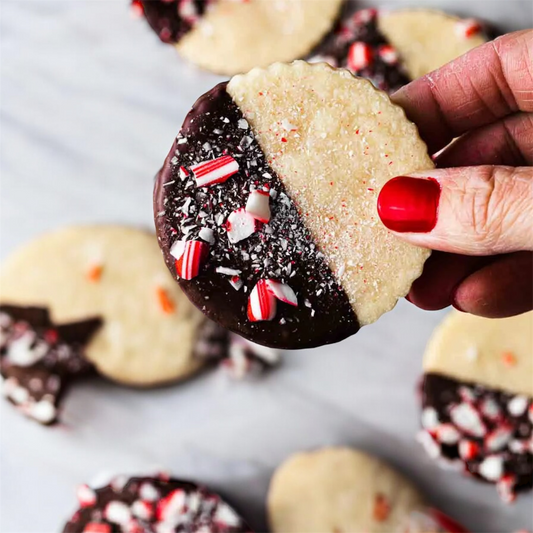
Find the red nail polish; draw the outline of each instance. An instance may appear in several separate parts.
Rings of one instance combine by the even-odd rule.
[[[438,205],[441,189],[439,183],[433,179],[414,178],[401,176],[393,179],[386,183],[379,194],[377,207],[379,215],[383,223],[388,229],[398,232],[412,232],[425,233],[430,231],[436,226]]]

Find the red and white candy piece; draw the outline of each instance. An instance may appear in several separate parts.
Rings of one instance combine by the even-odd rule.
[[[447,445],[451,445],[456,444],[459,440],[461,435],[460,434],[453,424],[440,424],[435,430],[435,435],[436,439],[439,443]]]
[[[153,506],[150,502],[141,500],[137,500],[132,503],[131,510],[134,516],[141,519],[146,521],[151,519],[153,515]]]
[[[176,272],[179,277],[185,280],[191,280],[199,274],[200,268],[207,256],[209,249],[209,245],[205,242],[193,240],[194,241],[186,241],[182,255],[175,261]]]
[[[502,449],[507,446],[512,437],[513,433],[513,428],[505,426],[500,426],[487,435],[485,442],[485,446],[487,450],[493,452],[498,451]]]
[[[77,498],[79,503],[82,508],[91,506],[95,505],[97,500],[96,493],[93,489],[86,484],[81,484],[83,485],[78,486],[76,493]]]
[[[511,474],[506,474],[501,477],[498,481],[496,485],[496,489],[500,497],[503,502],[509,504],[513,502],[516,498],[516,494],[514,489],[516,484],[516,478]]]
[[[180,489],[176,489],[170,493],[164,498],[159,501],[157,505],[156,516],[157,520],[162,522],[169,521],[174,517],[178,517],[183,512],[186,501],[186,496],[184,491]]]
[[[480,33],[482,29],[480,22],[474,19],[466,19],[456,22],[455,29],[456,35],[462,38],[469,38],[475,35]]]
[[[479,445],[475,441],[464,439],[459,442],[458,450],[459,456],[465,461],[471,460],[478,456],[480,449]]]
[[[296,294],[290,286],[281,282],[276,281],[269,279],[265,282],[268,291],[279,300],[290,305],[294,306],[298,306],[298,302]]]
[[[353,21],[358,24],[365,24],[369,22],[377,16],[377,9],[371,8],[366,8],[368,9],[363,9],[356,12],[353,16]]]
[[[497,482],[503,475],[503,457],[495,455],[492,455],[487,457],[480,463],[479,468],[479,474],[483,477],[489,481]]]
[[[383,62],[387,64],[391,65],[398,64],[399,56],[395,48],[390,45],[381,45],[378,50],[379,55]]]
[[[91,522],[87,524],[86,524],[83,530],[83,533],[112,533],[111,525],[105,523],[101,523]]]
[[[178,15],[190,24],[193,24],[198,18],[198,12],[194,0],[179,0],[178,7]]]
[[[270,219],[271,215],[270,207],[269,203],[270,199],[270,191],[255,190],[250,193],[247,201],[245,209],[253,218],[263,223],[268,223]]]
[[[372,51],[371,47],[367,43],[360,41],[355,41],[350,47],[348,54],[347,61],[347,65],[350,70],[354,71],[358,71],[363,69],[367,67],[372,63],[373,59]]]
[[[250,321],[255,322],[272,320],[276,313],[276,300],[272,292],[268,289],[267,280],[259,280],[255,287],[252,290],[249,298],[247,314]]]
[[[487,431],[477,410],[470,403],[463,402],[463,403],[455,405],[450,409],[450,417],[453,423],[461,430],[468,434],[478,437],[483,437]]]
[[[197,187],[201,187],[210,186],[215,184],[224,182],[239,170],[239,166],[237,161],[231,156],[227,155],[218,158],[200,163],[191,167],[191,171],[192,171],[196,180]]]
[[[123,525],[127,525],[131,518],[131,513],[130,509],[128,505],[122,502],[118,501],[112,501],[107,504],[104,510],[104,518],[108,521],[115,524]]]
[[[236,243],[249,237],[257,230],[257,224],[255,218],[243,208],[237,210],[232,212],[229,216],[226,223],[226,228],[229,240],[232,243]]]

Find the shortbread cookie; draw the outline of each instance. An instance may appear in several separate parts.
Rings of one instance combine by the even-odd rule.
[[[289,65],[275,64],[265,70],[257,69],[219,85],[198,100],[190,112],[156,180],[154,198],[157,233],[168,266],[194,304],[216,322],[257,343],[286,348],[304,348],[339,341],[393,308],[420,274],[430,251],[398,241],[381,223],[375,209],[380,188],[392,177],[434,167],[414,125],[406,119],[403,111],[367,81],[353,76],[347,71],[298,61]]]
[[[451,462],[473,477],[495,484],[502,499],[512,503],[517,493],[533,487],[533,312],[506,319],[486,319],[454,311],[444,321],[434,333],[427,347],[424,359],[424,375],[422,385],[422,430],[419,437],[431,457],[447,463]]]
[[[317,50],[312,61],[324,61],[335,67],[347,68],[353,73],[370,79],[374,85],[390,94],[412,80],[436,69],[486,41],[487,37],[483,26],[477,21],[470,19],[463,20],[439,11],[425,9],[382,11],[374,9],[364,9],[343,18],[332,33]]]
[[[161,257],[156,238],[148,232],[125,227],[103,226],[66,228],[43,236],[21,248],[10,256],[0,270],[0,303],[18,306],[37,306],[47,310],[53,323],[58,326],[94,318],[101,320],[101,326],[86,344],[84,355],[104,375],[116,381],[135,386],[150,386],[183,379],[193,374],[203,366],[202,360],[194,355],[205,318],[190,303],[170,276]]]
[[[187,481],[176,480],[162,474],[156,477],[117,477],[107,485],[97,488],[86,485],[79,486],[77,494],[80,507],[63,529],[63,533],[168,533],[191,532],[230,533],[243,533],[251,531],[240,516],[218,495],[206,488]]]
[[[22,412],[29,417],[43,424],[52,424],[57,420],[59,403],[71,381],[79,377],[93,372],[93,366],[83,355],[86,345],[101,325],[100,319],[93,319],[57,326],[53,324],[46,309],[0,305],[0,373],[3,379],[3,394]]]
[[[427,509],[423,497],[412,484],[398,473],[378,459],[356,450],[348,448],[325,448],[320,450],[295,454],[278,468],[271,482],[268,497],[268,514],[271,527],[274,533],[329,532],[362,532],[373,533],[403,531],[407,532],[464,531],[451,520],[446,525],[446,518],[440,513]],[[417,529],[422,523],[428,529]],[[459,528],[454,530],[449,523]]]
[[[163,42],[173,44],[183,57],[200,66],[217,73],[231,75],[247,71],[256,66],[266,66],[277,61],[290,61],[307,55],[332,27],[339,13],[343,0],[152,0],[133,0],[134,12],[143,13],[151,26]]]

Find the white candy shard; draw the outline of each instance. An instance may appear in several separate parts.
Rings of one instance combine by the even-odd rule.
[[[267,290],[273,294],[277,299],[283,302],[293,306],[298,306],[298,302],[296,294],[290,286],[284,283],[276,281],[270,279],[266,280],[266,284]]]
[[[249,196],[246,205],[245,211],[261,222],[266,223],[270,220],[271,214],[269,202],[270,198],[270,193],[267,191],[253,190]]]
[[[176,259],[180,259],[180,258],[183,254],[185,249],[185,245],[186,241],[184,240],[178,240],[173,243],[170,248],[170,255],[171,255]]]
[[[256,221],[253,216],[246,212],[245,208],[240,208],[230,214],[227,220],[226,225],[229,241],[232,243],[236,243],[249,237],[256,231]]]
[[[479,437],[483,437],[486,433],[486,429],[478,412],[471,404],[466,403],[462,403],[452,407],[450,411],[450,416],[453,423],[466,433]]]
[[[503,473],[503,460],[501,456],[489,456],[482,461],[479,466],[479,474],[486,479],[493,482],[497,481],[502,477]]]
[[[525,412],[528,406],[529,401],[528,397],[521,395],[517,395],[511,399],[508,403],[507,408],[510,414],[516,417],[522,416]]]
[[[121,525],[126,526],[131,518],[131,513],[128,505],[122,502],[118,501],[112,501],[108,503],[104,511],[104,515],[105,519],[112,523]]]
[[[199,237],[210,244],[214,244],[215,241],[214,234],[213,230],[209,228],[203,227],[199,232]]]

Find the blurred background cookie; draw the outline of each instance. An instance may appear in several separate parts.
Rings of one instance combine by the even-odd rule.
[[[220,363],[231,377],[241,379],[279,363],[279,354],[234,335],[204,317],[189,301],[171,277],[166,268],[154,234],[136,229],[117,226],[68,227],[40,237],[12,253],[0,270],[0,371],[5,380],[3,390],[8,399],[27,415],[45,424],[56,422],[58,404],[68,384],[77,377],[97,371],[107,378],[130,386],[149,387],[180,381],[192,376],[207,364]]]
[[[154,236],[148,232],[121,226],[81,226],[62,229],[42,236],[15,251],[5,262],[0,271],[0,303],[21,306],[37,306],[47,309],[53,322],[59,324],[96,318],[101,320],[101,326],[85,347],[84,355],[104,376],[125,384],[137,386],[152,386],[186,378],[198,371],[202,365],[201,359],[193,357],[199,330],[205,318],[188,302],[167,272]]]
[[[533,313],[502,319],[488,319],[453,311],[443,322],[434,333],[426,349],[423,365],[421,431],[419,438],[430,456],[448,465],[456,465],[458,469],[479,479],[496,485],[500,497],[507,503],[514,501],[517,493],[531,489],[533,485]]]
[[[486,41],[487,37],[483,24],[473,19],[464,20],[440,11],[427,9],[383,10],[369,8],[345,15],[339,22],[334,30],[317,49],[312,61],[324,61],[335,67],[347,68],[355,74],[369,79],[379,88],[389,93],[394,92],[407,83],[447,63]]]
[[[149,0],[132,0],[134,12],[144,16],[152,28],[163,42],[173,44],[181,55],[193,63],[216,73],[230,75],[247,71],[256,66],[265,66],[278,61],[290,61],[306,56],[331,28],[338,15],[343,0]]]
[[[377,196],[384,183],[394,176],[434,167],[415,125],[407,120],[403,111],[367,81],[352,76],[348,71],[297,61],[290,64],[275,64],[266,69],[257,69],[219,85],[199,99],[189,113],[157,179],[154,194],[155,225],[167,265],[193,303],[209,317],[229,329],[259,344],[289,349],[312,347],[340,341],[393,308],[420,274],[430,251],[401,242],[387,231],[376,215]]]
[[[51,320],[47,309],[43,308],[10,306],[0,305],[0,373],[3,379],[2,392],[16,407],[29,417],[43,424],[51,424],[57,420],[59,403],[69,384],[76,379],[94,372],[93,366],[84,356],[85,347],[101,324],[101,320],[97,318],[56,326]]]
[[[179,532],[243,533],[251,531],[240,516],[217,494],[204,487],[188,481],[178,480],[163,474],[149,477],[141,476],[135,477],[117,476],[104,486],[94,487],[83,485],[78,488],[77,493],[79,508],[63,529],[63,533],[168,533]]]
[[[273,533],[328,532],[366,532],[371,533],[401,531],[411,532],[464,531],[460,526],[440,513],[428,510],[424,497],[408,480],[380,460],[358,450],[338,447],[295,454],[285,461],[276,471],[271,482],[268,497],[268,514]]]

